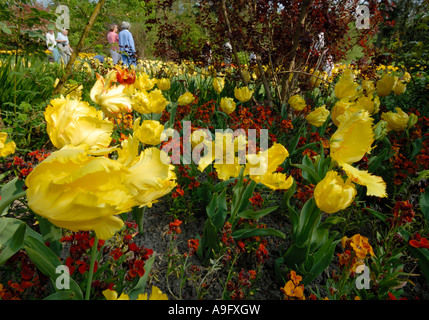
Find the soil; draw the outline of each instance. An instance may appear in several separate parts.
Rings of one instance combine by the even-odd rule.
[[[175,219],[168,212],[165,202],[161,201],[146,210],[144,222],[144,233],[137,236],[137,243],[153,250],[156,258],[149,277],[149,285],[156,285],[172,299],[179,299],[188,300],[197,299],[196,285],[190,281],[184,284],[180,294],[180,277],[170,273],[168,286],[166,281],[167,275],[167,256],[171,238],[165,234],[169,229],[169,223]],[[276,237],[267,237],[267,249],[269,253],[269,259],[265,262],[255,286],[256,290],[252,296],[248,296],[244,299],[267,300],[281,300],[284,296],[280,289],[284,284],[276,277],[274,263],[276,258],[287,249],[289,240]],[[186,241],[193,238],[202,233],[205,220],[204,215],[190,219],[183,219],[183,223],[180,227],[182,231],[175,243],[177,247],[177,252],[182,254],[187,251]],[[429,300],[429,284],[422,275],[409,279],[413,281],[405,284],[402,296],[410,300],[418,299],[423,300]],[[213,279],[209,282],[208,293],[202,299],[214,300],[222,299],[223,285],[230,269],[223,268],[215,273]],[[281,210],[277,210],[262,219],[264,224],[275,229],[285,231],[290,230],[290,225]],[[322,296],[326,293],[326,280],[332,277],[332,273],[334,266],[330,266],[310,285],[305,288],[304,294],[308,297],[311,293],[310,289],[319,290]],[[202,271],[203,276],[205,270],[197,256],[191,256],[189,261],[191,265],[198,266]],[[411,270],[415,273],[419,273],[419,270]]]

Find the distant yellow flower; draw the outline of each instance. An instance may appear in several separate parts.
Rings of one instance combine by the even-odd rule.
[[[361,160],[363,156],[371,150],[371,146],[374,140],[374,135],[372,127],[373,120],[369,115],[367,111],[359,111],[354,113],[347,112],[337,118],[340,123],[335,133],[331,136],[330,143],[330,155],[332,159],[338,163],[353,163]]]
[[[305,101],[302,97],[298,95],[294,95],[288,99],[288,104],[294,109],[298,111],[299,111],[303,110],[306,106],[306,102]]]
[[[65,147],[53,153],[37,166],[33,170],[26,179],[28,205],[34,212],[47,219],[55,225],[73,231],[86,231],[93,230],[99,239],[108,239],[124,226],[124,222],[115,215],[130,211],[134,203],[133,199],[125,185],[125,178],[130,172],[118,162],[103,156],[97,157],[88,155],[88,147],[83,145],[78,147]]]
[[[220,106],[222,110],[222,111],[229,115],[230,114],[235,111],[236,105],[236,104],[233,98],[226,97],[222,97],[220,102]]]
[[[394,88],[397,80],[394,75],[384,74],[382,78],[376,82],[377,93],[380,97],[384,97],[390,94]]]
[[[310,113],[306,116],[306,120],[312,125],[316,127],[320,127],[321,126],[325,123],[328,118],[330,114],[329,110],[327,110],[325,105],[323,105],[323,106],[316,109]]]
[[[192,93],[188,92],[187,92],[183,94],[178,98],[178,105],[181,106],[188,105],[192,103],[195,99],[194,95]]]
[[[158,79],[156,83],[157,83],[158,88],[163,91],[169,90],[171,85],[170,83],[170,79],[166,78],[161,78],[163,79]]]
[[[334,89],[336,97],[339,99],[347,98],[351,98],[355,96],[357,92],[357,87],[359,86],[354,80],[354,75],[352,70],[348,68],[343,72],[338,82],[336,84]]]
[[[316,186],[314,190],[314,198],[319,209],[327,213],[331,214],[337,212],[346,208],[352,203],[357,192],[354,185],[348,179],[345,183],[340,175],[335,171],[329,171],[326,175]]]
[[[317,87],[321,84],[323,80],[321,79],[326,79],[327,75],[326,72],[322,72],[318,70],[313,73],[314,77],[313,75],[310,79],[310,85],[313,87]]]
[[[135,137],[145,145],[158,145],[161,141],[161,135],[164,130],[164,126],[159,121],[153,120],[144,120],[140,126],[140,117],[134,121],[134,125],[133,129]]]
[[[77,146],[83,144],[87,144],[92,149],[107,148],[112,140],[111,135],[113,131],[113,125],[108,119],[103,119],[102,112],[97,110],[86,102],[66,98],[62,97],[51,100],[44,113],[47,126],[47,132],[53,145],[59,149],[67,145]]]
[[[16,148],[16,145],[14,141],[9,141],[11,142],[6,143],[7,137],[7,133],[5,132],[0,132],[0,155],[1,157],[5,157],[9,155],[14,153]]]
[[[381,119],[387,122],[388,123],[387,130],[390,131],[401,131],[406,129],[408,124],[409,116],[400,108],[395,108],[396,112],[396,113],[391,111],[383,113],[382,112]]]
[[[225,84],[225,79],[222,77],[217,77],[213,79],[213,86],[215,90],[219,93],[221,93],[223,91]]]
[[[242,88],[235,87],[234,90],[234,95],[236,99],[243,103],[244,103],[250,100],[252,96],[254,91],[249,89],[248,87],[240,87]]]

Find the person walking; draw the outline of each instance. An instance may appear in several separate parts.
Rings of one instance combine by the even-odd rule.
[[[54,27],[53,25],[49,25],[48,28],[48,32],[46,35],[46,43],[48,50],[52,53],[54,62],[58,62],[60,58],[60,55],[57,47],[57,43],[55,37],[54,31]],[[52,61],[52,57],[50,57],[50,61]]]
[[[124,21],[121,25],[121,30],[119,33],[119,50],[121,54],[123,63],[128,67],[132,65],[136,66],[137,59],[136,55],[136,51],[134,41],[132,34],[129,30],[131,27],[131,23]]]
[[[59,52],[64,65],[67,65],[70,59],[70,57],[73,51],[71,47],[70,46],[68,36],[68,31],[67,29],[63,29],[58,33],[56,41],[58,44]]]
[[[119,42],[118,27],[116,24],[112,24],[114,25],[111,25],[108,33],[107,36],[108,43],[110,44],[110,51],[113,62],[113,66],[117,64],[121,58],[121,56],[118,51],[119,49]]]

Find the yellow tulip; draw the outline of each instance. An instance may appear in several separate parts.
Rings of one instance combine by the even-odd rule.
[[[155,113],[158,114],[162,113],[165,108],[170,102],[166,100],[160,89],[155,89],[149,92],[142,90],[138,90],[132,97],[132,106],[134,110],[141,114]]]
[[[348,179],[345,183],[340,175],[335,171],[329,171],[324,178],[316,186],[314,190],[314,197],[316,204],[321,211],[331,214],[337,212],[346,208],[352,203],[357,192],[354,185]]]
[[[125,177],[124,185],[128,188],[132,196],[134,197],[135,205],[141,207],[146,206],[150,207],[162,197],[169,193],[177,184],[176,181],[176,176],[174,172],[174,166],[168,163],[168,156],[165,152],[154,147],[150,147],[141,152],[136,162],[128,168],[129,172]]]
[[[393,90],[396,95],[400,95],[404,93],[406,90],[406,84],[398,80],[397,81],[393,89]]]
[[[356,183],[367,187],[367,196],[387,197],[386,190],[386,185],[381,177],[372,175],[366,171],[360,170],[346,163],[339,164],[347,175],[351,181]]]
[[[73,231],[86,231],[93,230],[99,239],[107,239],[113,236],[124,224],[122,220],[115,216],[125,212],[129,212],[134,204],[134,200],[125,186],[125,178],[130,172],[118,162],[103,156],[97,157],[88,155],[88,147],[83,145],[78,147],[66,147],[54,152],[36,167],[28,176],[26,180],[28,205],[34,212],[47,219],[55,225]]]
[[[138,299],[137,300],[168,300],[168,296],[161,291],[158,287],[154,286],[152,286],[152,289],[149,299],[147,297],[147,293],[141,294],[138,295]]]
[[[342,99],[338,101],[337,101],[331,111],[331,118],[334,124],[338,127],[340,123],[338,119],[339,116],[343,114],[350,109],[351,109],[352,103],[348,100],[350,99]]]
[[[338,163],[353,163],[361,160],[363,156],[371,150],[371,145],[374,140],[374,134],[372,128],[373,119],[369,115],[367,111],[360,110],[354,113],[346,112],[342,115],[338,116],[339,125],[335,133],[331,136],[330,143],[330,155],[332,159]]]
[[[194,148],[201,143],[206,140],[209,141],[211,141],[211,137],[209,135],[206,130],[198,129],[193,132],[191,136],[191,147]]]
[[[170,89],[171,85],[170,83],[170,79],[166,78],[161,78],[163,79],[158,79],[156,83],[157,83],[158,88],[163,91],[166,91]]]
[[[140,72],[142,73],[137,74],[136,81],[135,79],[134,86],[135,88],[140,90],[149,91],[154,87],[157,82],[157,80],[155,79],[151,79],[149,75],[144,72]]]
[[[294,95],[288,99],[288,104],[294,109],[298,111],[299,111],[303,110],[306,106],[306,102],[305,101],[302,97],[298,95]]]
[[[213,86],[215,90],[219,93],[221,93],[224,88],[225,84],[225,79],[220,77],[217,77],[213,79]]]
[[[102,291],[102,293],[106,299],[107,300],[129,300],[129,296],[127,294],[123,293],[118,297],[118,293],[116,291],[109,289],[105,289],[107,290]]]
[[[103,119],[102,112],[97,110],[86,102],[61,97],[50,101],[50,105],[46,109],[44,114],[47,125],[47,132],[53,145],[59,149],[67,145],[77,146],[83,144],[87,144],[92,149],[99,149],[108,147],[112,139],[113,125],[109,120]]]
[[[336,84],[334,89],[336,97],[339,99],[347,98],[351,98],[355,96],[357,92],[357,87],[359,86],[354,80],[354,75],[352,70],[350,69],[346,69],[341,76],[339,80]]]
[[[222,111],[229,115],[230,114],[235,111],[236,105],[236,104],[233,98],[223,97],[222,97],[220,102],[220,106],[222,110]]]
[[[114,85],[106,88],[106,84],[110,82],[107,81],[106,83],[103,77],[97,74],[97,80],[90,92],[90,96],[91,100],[99,105],[107,116],[112,117],[115,115],[124,111],[127,112],[131,112],[132,108],[131,101],[128,95],[124,93],[125,85]]]
[[[181,106],[188,105],[192,103],[195,99],[194,95],[192,93],[188,92],[187,92],[183,94],[178,98],[178,105]]]
[[[218,177],[222,180],[227,180],[232,177],[238,177],[243,164],[245,163],[245,159],[244,154],[246,150],[247,139],[241,135],[235,136],[231,133],[227,132],[226,133],[216,132],[214,141],[209,141],[205,140],[205,143],[208,150],[207,154],[198,161],[198,169],[202,172],[209,165],[214,162],[214,167],[218,173]],[[243,154],[243,159],[241,156]]]
[[[313,73],[314,77],[313,75],[310,79],[310,85],[313,87],[318,87],[321,83],[324,80],[321,79],[327,79],[326,78],[327,76],[326,72],[321,72],[318,70]]]
[[[394,108],[396,109],[396,113],[391,111],[383,113],[382,112],[381,119],[387,122],[388,123],[387,130],[390,131],[401,131],[406,129],[409,120],[409,116],[400,108]]]
[[[362,95],[358,98],[355,103],[355,110],[364,110],[368,111],[370,115],[377,113],[379,110],[379,106],[380,102],[378,97],[374,97],[374,101],[371,97]]]
[[[7,137],[7,133],[5,132],[0,132],[0,155],[1,157],[5,157],[9,155],[14,153],[16,148],[16,145],[14,141],[9,141],[11,142],[6,143]]]
[[[134,125],[133,129],[135,137],[145,145],[158,145],[161,141],[161,135],[164,130],[164,126],[159,121],[153,120],[144,120],[140,126],[140,117],[134,121]]]
[[[313,111],[306,116],[306,120],[312,125],[316,127],[320,127],[321,126],[325,123],[328,118],[330,114],[329,110],[327,110],[325,105],[323,106],[318,108]]]
[[[283,190],[288,189],[292,186],[293,182],[292,176],[287,177],[285,174],[276,172],[277,168],[282,164],[289,155],[288,151],[282,144],[274,143],[272,147],[264,151],[257,154],[250,154],[246,156],[247,160],[246,166],[244,172],[245,175],[249,175],[249,178],[258,183],[264,184],[266,186],[271,189],[276,190],[282,189]]]
[[[244,103],[250,100],[254,92],[255,91],[251,90],[247,87],[240,87],[242,88],[235,87],[234,90],[234,94],[236,99],[243,103]]]
[[[376,82],[377,93],[380,97],[384,97],[390,94],[394,88],[396,84],[397,78],[396,79],[394,75],[384,74],[382,78]]]

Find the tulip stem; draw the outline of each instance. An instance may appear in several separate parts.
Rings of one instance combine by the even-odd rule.
[[[89,273],[87,281],[86,291],[85,296],[85,300],[89,300],[90,296],[91,287],[94,271],[95,262],[96,258],[98,243],[98,239],[96,235],[94,235],[94,241],[93,246],[91,252],[91,257]]]

